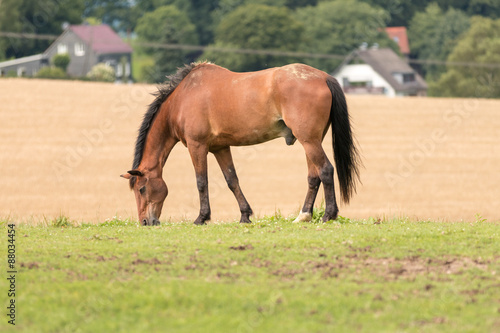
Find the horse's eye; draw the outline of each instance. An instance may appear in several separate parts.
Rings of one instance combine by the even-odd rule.
[[[141,187],[139,190],[140,194],[144,194],[145,190],[146,190],[145,187],[145,186]]]

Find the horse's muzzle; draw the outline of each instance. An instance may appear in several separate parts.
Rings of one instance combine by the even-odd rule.
[[[157,219],[155,218],[151,218],[153,219],[143,219],[141,223],[142,226],[158,226],[160,225],[160,221]]]

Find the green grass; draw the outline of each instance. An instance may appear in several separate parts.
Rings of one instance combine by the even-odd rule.
[[[394,220],[386,221],[374,220],[354,221],[344,218],[332,223],[294,223],[279,216],[272,216],[244,226],[236,223],[213,223],[200,227],[187,222],[164,223],[159,227],[138,227],[135,221],[115,219],[99,225],[75,225],[68,218],[60,217],[47,226],[18,225],[16,229],[17,265],[17,324],[15,329],[8,327],[5,315],[0,327],[3,332],[331,332],[500,332],[500,224],[485,221],[479,217],[475,223],[444,223],[425,221]],[[5,305],[7,284],[3,277],[0,285]]]

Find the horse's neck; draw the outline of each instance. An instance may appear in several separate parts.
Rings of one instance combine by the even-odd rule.
[[[170,131],[167,119],[160,114],[158,114],[150,129],[146,140],[145,147],[141,164],[147,169],[152,171],[155,170],[161,172],[162,169],[170,152],[175,144],[173,137],[170,135]]]

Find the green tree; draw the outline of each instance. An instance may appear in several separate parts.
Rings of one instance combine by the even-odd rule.
[[[218,8],[219,0],[141,0],[137,0],[133,11],[135,12],[141,17],[146,13],[151,12],[160,7],[171,5],[176,6],[179,10],[187,15],[192,23],[195,25],[200,45],[207,45],[213,41],[213,32],[214,28],[213,19],[211,13]]]
[[[285,5],[289,8],[294,9],[302,7],[311,6],[315,6],[318,4],[318,0],[286,0],[285,3]]]
[[[489,98],[500,98],[500,69],[496,67],[461,66],[449,65],[447,70],[440,78],[437,82],[430,85],[430,93],[435,96],[449,96],[466,97]],[[459,40],[448,58],[449,62],[458,62],[472,64],[500,64],[500,20],[494,20],[486,18],[476,17],[471,18],[471,26],[468,32]]]
[[[65,21],[71,24],[78,24],[82,22],[83,0],[4,0],[0,2],[0,31],[37,34],[50,34],[59,35],[63,30],[62,26]],[[29,39],[7,38],[3,38],[0,42],[0,58],[16,58],[36,54],[45,51],[52,41],[46,40]]]
[[[217,27],[218,25],[224,17],[226,15],[243,5],[256,4],[279,7],[287,7],[293,9],[309,6],[316,6],[319,0],[218,0],[218,5],[209,13],[212,17],[213,26]]]
[[[424,10],[426,6],[431,0],[422,0],[418,1],[410,0],[360,0],[368,3],[372,6],[382,8],[387,11],[390,16],[389,20],[387,22],[388,26],[407,26],[412,18],[416,13]]]
[[[20,1],[16,0],[2,0],[0,3],[0,31],[5,32],[18,32],[22,31],[22,22],[19,18],[21,17],[20,10]],[[20,48],[22,40],[18,39],[4,37],[0,37],[0,60],[4,60],[6,58],[15,57],[15,50]]]
[[[412,58],[438,60],[445,60],[451,52],[456,44],[458,38],[470,28],[470,20],[464,12],[451,8],[445,12],[435,3],[431,3],[424,12],[417,13],[411,22],[408,32]],[[441,65],[423,65],[420,70],[425,76],[427,80],[434,80],[445,71],[445,67]]]
[[[264,5],[256,5],[250,4],[239,7],[224,17],[216,30],[215,47],[223,48],[290,51],[297,50],[300,43],[303,27],[301,23],[294,19],[290,10],[285,7],[275,7]],[[220,65],[238,71],[251,71],[281,65],[291,61],[286,57],[257,54],[224,53],[208,49],[201,58],[214,61]]]
[[[485,17],[496,18],[500,17],[500,1],[496,0],[436,0],[439,5],[444,9],[454,8],[461,10],[465,12],[470,16],[477,15]]]
[[[496,18],[500,18],[500,1],[490,0],[474,0],[468,1],[469,7],[468,5],[467,12],[471,15],[478,15],[486,17]]]
[[[134,2],[127,0],[85,0],[85,4],[83,14],[83,18],[96,18],[102,22],[111,26],[116,30],[125,32],[132,31],[135,27],[140,14],[138,10],[134,10]]]
[[[386,34],[384,30],[386,22],[389,18],[389,14],[383,9],[373,7],[366,3],[355,0],[335,0],[337,1],[319,3],[316,7],[309,7],[301,8],[296,11],[296,18],[302,22],[305,27],[305,37],[300,48],[312,53],[346,55],[358,47],[364,42],[371,44],[377,43],[382,47],[391,47],[395,50],[399,50],[397,46]],[[308,64],[326,71],[333,71],[343,59],[311,59],[303,59]]]
[[[69,55],[67,54],[58,54],[54,56],[52,60],[54,66],[61,69],[66,73],[67,68],[71,60]]]
[[[175,44],[190,44],[194,45],[198,44],[198,39],[195,27],[191,22],[186,14],[173,5],[159,7],[154,11],[146,14],[138,20],[136,31],[140,42],[145,42]],[[175,49],[153,48],[144,48],[145,52],[153,55],[155,62],[155,67],[150,69],[151,75],[151,81],[156,82],[163,81],[165,76],[175,72],[177,68],[192,60],[192,52]]]

